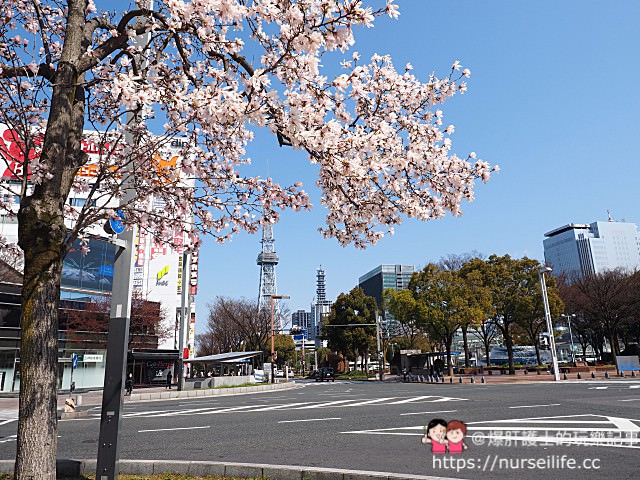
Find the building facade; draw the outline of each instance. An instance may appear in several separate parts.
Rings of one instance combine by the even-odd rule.
[[[310,332],[313,326],[312,321],[311,312],[303,310],[298,310],[292,314],[292,329],[297,328],[306,330],[306,332]]]
[[[632,223],[609,221],[597,221],[590,224],[582,224],[572,223],[555,229],[545,234],[545,238],[543,242],[545,261],[553,270],[553,276],[565,276],[569,281],[586,276],[600,273],[619,268],[630,271],[640,268],[640,238],[636,225]]]
[[[173,241],[173,247],[159,242],[150,234],[139,230],[134,247],[135,262],[133,274],[133,292],[140,298],[160,303],[162,311],[166,314],[162,330],[169,333],[160,339],[157,347],[159,351],[175,351],[180,343],[178,326],[181,314],[185,313],[185,327],[183,331],[183,343],[193,357],[195,329],[195,297],[197,290],[198,252],[184,255],[183,247],[186,237],[181,231],[176,231]],[[61,284],[61,298],[66,301],[93,298],[110,294],[113,283],[113,265],[116,253],[116,246],[100,224],[90,227],[88,234],[89,253],[84,254],[78,241],[64,259]],[[18,243],[18,224],[15,214],[18,210],[20,198],[13,194],[24,176],[19,164],[10,154],[17,149],[11,143],[15,137],[7,126],[0,124],[0,180],[1,200],[9,205],[10,213],[5,209],[0,214],[0,235],[5,243]],[[19,331],[1,330],[7,326],[0,320],[0,339],[7,335],[11,341],[5,344],[0,342],[0,375],[13,380],[4,382],[5,391],[9,388],[16,389],[19,384],[17,365],[19,361]],[[106,357],[101,349],[82,353],[80,363],[84,370],[89,363],[95,374],[73,377],[77,388],[102,386],[102,375]],[[86,131],[81,149],[90,157],[88,162],[76,175],[90,186],[96,175],[97,165],[105,154],[98,145],[90,140],[96,132]],[[182,144],[179,140],[177,145],[168,145],[158,151],[155,157],[161,166],[180,171]],[[81,208],[88,202],[88,191],[71,190],[66,206],[71,210]],[[66,374],[71,357],[61,350],[60,388],[68,388],[71,376]],[[145,200],[149,211],[161,211],[166,207],[161,200],[151,196]],[[107,208],[117,208],[117,199],[98,205]],[[186,185],[195,185],[195,180],[183,178],[179,180]],[[65,219],[68,228],[72,228],[74,224],[71,216]],[[186,258],[187,270],[183,272],[183,263]],[[73,345],[76,350],[81,348],[77,345]]]
[[[403,290],[408,288],[409,282],[415,270],[415,266],[411,265],[391,264],[383,264],[376,267],[359,278],[358,286],[363,290],[365,294],[375,298],[378,306],[382,309],[383,301],[383,293],[385,289]],[[383,311],[383,326],[389,335],[394,335],[396,330],[396,321],[390,313]]]

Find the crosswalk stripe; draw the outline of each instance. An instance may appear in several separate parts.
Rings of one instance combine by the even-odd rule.
[[[131,418],[147,418],[196,415],[207,415],[227,413],[247,413],[286,410],[300,410],[322,408],[342,408],[375,405],[398,405],[409,404],[417,402],[432,403],[454,401],[462,401],[467,399],[430,395],[429,396],[401,397],[387,397],[371,399],[354,399],[354,398],[330,401],[279,403],[270,405],[256,404],[231,407],[224,407],[216,406],[205,408],[158,410],[125,413],[122,417]]]
[[[259,408],[255,410],[252,411],[255,412],[260,412],[265,411],[276,410],[286,408],[303,405],[307,405],[311,403],[312,402],[297,402],[299,403],[284,404],[266,407]]]
[[[350,407],[360,406],[364,405],[368,405],[376,403],[380,403],[398,397],[390,397],[386,398],[383,398],[365,401],[360,402],[348,405]]]

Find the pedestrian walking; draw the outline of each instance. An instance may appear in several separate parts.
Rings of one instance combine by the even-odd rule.
[[[167,389],[171,389],[172,379],[172,375],[170,370],[167,375],[167,379],[166,386]]]
[[[132,373],[129,373],[125,383],[126,393],[127,395],[131,395],[133,387],[133,378]]]

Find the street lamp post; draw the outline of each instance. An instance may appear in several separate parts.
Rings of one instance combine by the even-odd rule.
[[[274,332],[274,300],[279,299],[288,299],[291,297],[287,295],[271,295],[270,298],[271,327],[271,341],[270,339],[271,347],[271,383],[275,383],[275,355]]]
[[[554,375],[555,382],[560,380],[560,378],[555,341],[553,333],[552,321],[550,311],[544,274],[546,272],[551,272],[552,270],[550,267],[542,266],[537,269],[541,285],[541,289],[543,300],[547,330],[549,337],[549,343],[551,351]]]
[[[571,318],[575,318],[577,316],[574,314],[563,314],[562,316],[566,318],[567,320],[570,338],[571,352],[571,357],[572,363],[576,364],[575,363],[575,350],[573,338],[572,333],[571,322]]]

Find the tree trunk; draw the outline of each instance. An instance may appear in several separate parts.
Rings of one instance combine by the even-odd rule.
[[[470,367],[470,351],[468,343],[467,326],[462,326],[463,343],[465,355],[465,367]],[[477,359],[476,362],[477,364]]]
[[[543,366],[540,353],[540,349],[539,345],[537,341],[533,341],[534,344],[538,366]]]
[[[616,370],[618,368],[617,359],[616,354],[617,356],[616,349],[616,343],[615,334],[613,333],[609,335],[609,339],[611,352],[611,359],[612,363],[616,366]]]
[[[57,428],[57,377],[58,355],[58,312],[62,258],[62,247],[66,234],[60,205],[57,213],[54,205],[33,201],[21,206],[19,217],[19,243],[25,254],[25,265],[22,294],[19,413],[15,473],[15,479],[56,479]]]
[[[65,240],[67,236],[63,207],[78,169],[87,159],[81,148],[84,119],[84,74],[77,71],[73,63],[82,53],[83,28],[85,23],[85,2],[70,2],[64,45],[53,88],[48,121],[40,161],[53,177],[34,186],[32,195],[21,202],[18,214],[18,244],[24,253],[25,263],[22,296],[20,368],[21,374],[15,480],[32,479],[56,479],[57,422],[58,311],[62,262],[65,254]]]
[[[514,375],[515,373],[514,359],[513,348],[513,340],[511,336],[508,331],[508,325],[503,331],[504,338],[507,350],[508,358],[509,374]]]
[[[487,366],[491,366],[490,357],[490,341],[489,343],[488,341],[484,343],[486,359],[486,364]]]
[[[451,338],[447,338],[445,346],[446,350],[446,357],[447,361],[448,373],[449,376],[453,376],[453,367],[451,359],[451,349],[453,337],[451,335]]]

